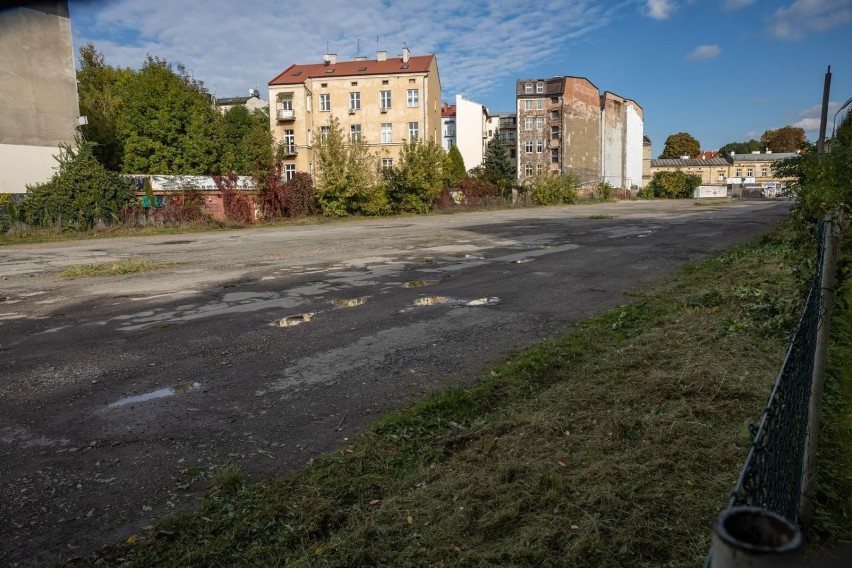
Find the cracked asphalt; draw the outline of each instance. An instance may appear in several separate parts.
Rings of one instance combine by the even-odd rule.
[[[251,480],[285,473],[337,448],[386,413],[444,387],[468,383],[513,351],[562,332],[579,320],[628,302],[630,293],[665,277],[677,268],[757,235],[788,215],[789,202],[759,201],[697,206],[688,200],[617,203],[371,220],[149,237],[91,240],[0,248],[0,520],[0,566],[35,566],[84,556],[103,545],[123,540],[172,511],[194,507],[217,468],[237,463]],[[57,273],[68,265],[141,257],[170,265],[162,270],[132,276],[62,280]]]

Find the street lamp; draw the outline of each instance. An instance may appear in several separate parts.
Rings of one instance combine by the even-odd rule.
[[[836,112],[833,119],[833,125],[832,134],[831,138],[833,143],[835,137],[836,123],[836,117],[841,111],[852,103],[852,97],[850,97]]]

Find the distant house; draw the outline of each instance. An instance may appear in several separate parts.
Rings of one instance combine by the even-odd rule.
[[[456,105],[451,105],[445,102],[441,108],[442,142],[442,146],[448,153],[452,145],[456,144]]]
[[[223,114],[235,106],[244,106],[250,111],[258,109],[268,109],[269,105],[268,101],[260,97],[258,89],[250,89],[248,97],[216,98],[214,105],[217,110]]]
[[[443,105],[442,110],[442,131],[444,126],[451,126],[453,134],[451,138],[445,135],[444,139],[445,149],[449,150],[448,141],[457,146],[462,156],[466,169],[470,170],[479,166],[483,163],[485,146],[492,133],[487,131],[487,123],[488,115],[486,107],[479,103],[465,99],[462,95],[456,94],[456,105]]]
[[[25,193],[27,184],[45,182],[53,175],[60,144],[74,144],[79,112],[74,54],[67,1],[25,3],[18,7],[0,9],[0,132],[0,193]]]
[[[499,140],[513,169],[517,170],[517,150],[516,146],[517,124],[517,117],[516,113],[504,112],[496,112],[498,113],[489,114],[487,122],[487,137],[490,138],[495,133],[499,136]]]

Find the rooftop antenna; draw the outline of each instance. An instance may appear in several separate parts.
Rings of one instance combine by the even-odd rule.
[[[357,43],[356,56],[360,56],[360,39],[357,39]]]

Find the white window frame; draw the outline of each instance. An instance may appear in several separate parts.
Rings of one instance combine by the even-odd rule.
[[[349,92],[349,105],[350,110],[357,110],[361,109],[361,103],[360,92]]]
[[[539,164],[536,164],[536,173],[537,175],[541,175],[543,172],[543,166],[541,163],[537,163]]]
[[[542,83],[537,83],[536,86],[536,93],[539,94],[543,94],[544,92],[544,84]]]
[[[524,120],[524,129],[528,131],[534,130],[533,129],[533,118],[531,117],[525,117]]]
[[[533,153],[533,141],[531,140],[525,140],[524,147],[525,145],[525,153],[529,154]]]
[[[544,125],[544,117],[540,116],[536,116],[538,117],[535,117],[535,129],[538,130],[542,130]]]
[[[295,168],[295,164],[285,164],[283,173],[285,181],[290,181],[294,176],[296,171]]]
[[[525,99],[524,102],[524,110],[533,110],[533,103],[532,99]]]
[[[381,123],[381,144],[392,144],[392,123]]]
[[[762,167],[761,170],[761,177],[768,177],[768,168],[766,167]]]
[[[330,112],[331,110],[330,93],[322,93],[319,95],[320,107],[320,112]]]
[[[354,143],[362,139],[362,133],[361,124],[354,124],[350,126],[350,142]]]
[[[747,168],[746,171],[746,177],[753,177],[754,173],[754,169],[752,168]]]
[[[393,167],[393,159],[391,158],[382,158],[381,160],[381,164],[382,168],[389,168]]]
[[[407,107],[412,108],[419,107],[419,89],[407,89]]]
[[[320,145],[324,145],[327,143],[330,132],[330,126],[320,126]]]
[[[533,173],[533,168],[532,164],[526,164],[525,167],[525,176],[528,177],[532,177]]]
[[[524,90],[525,94],[529,94],[533,93],[533,85],[530,83],[525,83]]]
[[[415,141],[419,139],[419,122],[408,122],[409,141]]]
[[[392,91],[388,90],[380,91],[380,108],[389,109],[392,107]]]
[[[543,153],[544,146],[544,142],[542,139],[538,139],[537,141],[536,139],[536,153],[540,154]]]
[[[537,99],[537,105],[536,103],[537,109],[538,110],[543,110],[544,108],[544,99]]]

